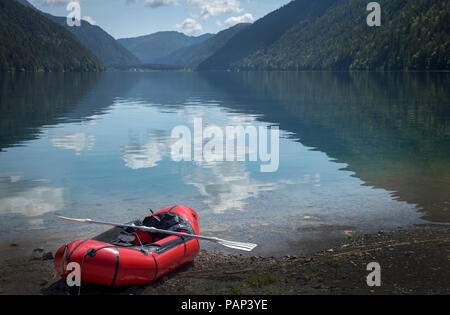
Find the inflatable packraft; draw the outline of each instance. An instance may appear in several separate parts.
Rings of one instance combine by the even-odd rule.
[[[65,279],[73,270],[67,270],[68,263],[77,262],[80,267],[82,281],[87,282],[113,286],[141,285],[150,283],[194,260],[199,251],[199,243],[198,239],[187,237],[149,233],[145,231],[115,227],[91,239],[75,241],[64,245],[56,253],[54,263],[57,272]],[[199,236],[199,218],[197,213],[188,207],[180,206],[173,206],[157,212],[140,220],[135,220],[132,224],[185,233]]]

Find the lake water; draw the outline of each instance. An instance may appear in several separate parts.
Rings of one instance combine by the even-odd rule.
[[[124,222],[143,216],[150,208],[155,210],[176,204],[189,206],[199,211],[202,233],[235,240],[252,241],[261,244],[254,254],[265,255],[299,254],[327,247],[330,240],[342,239],[355,232],[372,232],[429,223],[446,223],[450,221],[450,73],[339,73],[317,72],[289,73],[197,73],[158,72],[150,73],[56,74],[21,74],[0,76],[0,252],[5,254],[42,247],[53,249],[64,242],[102,231],[102,227],[72,225],[55,220],[56,215]],[[174,162],[170,156],[171,132],[175,126],[185,125],[191,128],[195,118],[202,118],[204,125],[227,126],[280,126],[280,158],[278,172],[260,173],[260,162]]]

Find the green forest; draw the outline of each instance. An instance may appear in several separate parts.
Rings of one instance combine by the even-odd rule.
[[[0,0],[0,71],[50,71],[54,72],[69,71],[103,71],[104,67],[101,61],[90,51],[77,40],[75,36],[68,31],[44,17],[37,12],[18,3],[14,0]]]
[[[177,59],[174,60],[174,63],[178,65],[186,66],[195,68],[202,62],[212,55],[218,50],[224,46],[227,42],[237,34],[246,28],[251,24],[245,23],[241,23],[220,32],[213,37],[199,44],[188,47],[178,51],[176,53],[180,54]]]
[[[47,14],[43,14],[49,19],[60,25],[69,31],[86,47],[97,56],[108,69],[111,67],[121,66],[140,65],[140,60],[136,57],[124,47],[120,44],[110,35],[97,25],[92,25],[88,22],[84,21],[80,21],[81,25],[80,27],[71,27],[67,25],[65,17],[58,17]]]
[[[294,0],[253,23],[237,25],[214,35],[188,36],[178,32],[161,32],[139,37],[116,40],[100,28],[86,22],[79,28],[67,29],[64,18],[51,16],[35,9],[29,4],[25,7],[13,0],[0,0],[0,71],[102,71],[105,64],[109,69],[122,70],[141,68],[145,70],[181,70],[187,67],[201,71],[220,70],[279,70],[283,71],[322,70],[344,71],[353,70],[384,71],[450,70],[450,0],[378,0],[381,7],[381,27],[369,27],[365,21],[370,12],[366,8],[368,2],[359,0]]]
[[[205,34],[197,37],[193,36],[188,36],[183,33],[175,31],[163,31],[148,35],[131,38],[118,39],[119,43],[140,59],[143,64],[171,64],[175,58],[170,55],[181,49],[200,44],[214,35],[210,34]]]
[[[385,0],[379,1],[382,9],[382,27],[368,27],[366,21],[366,3],[358,0],[350,0],[343,4],[339,4],[329,10],[322,16],[316,19],[306,19],[295,26],[268,49],[259,50],[248,57],[232,64],[231,68],[245,69],[286,70],[433,70],[450,69],[450,2],[443,0],[438,1],[420,0],[405,1],[397,0]]]
[[[323,0],[319,1],[301,0],[296,0],[272,12],[255,22],[250,26],[238,33],[221,48],[198,66],[198,70],[228,70],[233,63],[247,57],[256,51],[261,49],[265,49],[269,47],[298,22],[303,20],[310,19],[320,16],[333,4],[337,1],[343,0]]]
[[[445,0],[380,0],[382,25],[378,27],[369,27],[365,21],[369,13],[366,8],[368,2],[357,0],[343,0],[319,1],[313,6],[302,0],[296,0],[263,18],[230,40],[224,48],[218,51],[199,66],[200,70],[341,70],[450,70],[450,2]],[[296,23],[273,41],[274,26],[297,19]],[[280,32],[280,28],[274,30]]]

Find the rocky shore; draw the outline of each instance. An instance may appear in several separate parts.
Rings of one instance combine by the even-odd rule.
[[[143,287],[109,288],[86,284],[81,287],[81,294],[142,294],[146,295],[169,294],[267,294],[271,295],[288,294],[450,294],[450,226],[434,225],[390,232],[381,231],[374,235],[354,235],[333,248],[304,257],[288,256],[279,258],[269,257],[252,257],[232,256],[202,251],[193,263],[172,274],[150,285]],[[62,295],[79,293],[68,288],[58,277],[54,271],[51,252],[37,248],[30,257],[16,257],[4,260],[0,265],[0,294],[37,294]],[[372,262],[377,262],[381,267],[381,287],[368,287],[366,280],[368,274],[367,265]]]

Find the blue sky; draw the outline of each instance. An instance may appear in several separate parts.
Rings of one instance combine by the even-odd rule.
[[[80,3],[82,17],[87,20],[100,26],[116,38],[131,37],[149,34],[159,31],[176,30],[191,35],[198,35],[206,33],[216,33],[239,22],[252,22],[262,17],[270,12],[291,1],[292,0],[30,0],[28,1],[41,10],[59,16],[65,16],[70,12],[66,10],[67,2],[75,1]]]

